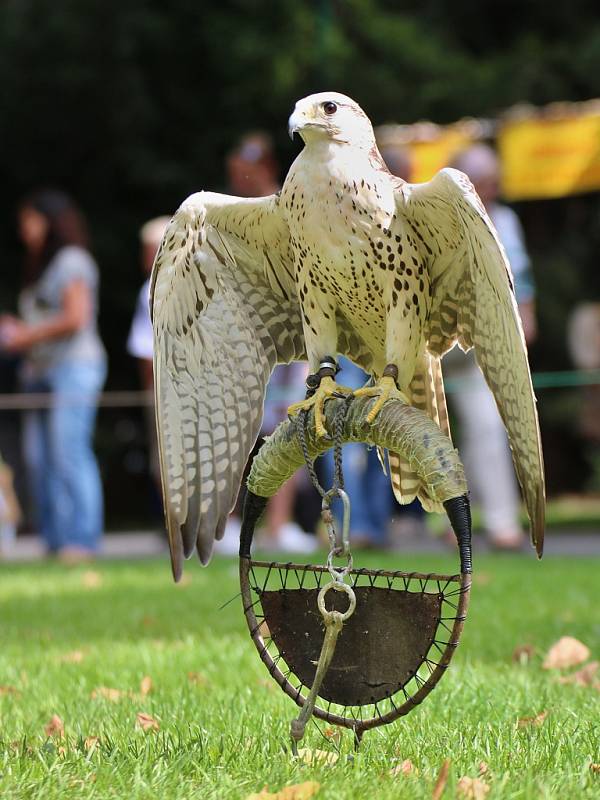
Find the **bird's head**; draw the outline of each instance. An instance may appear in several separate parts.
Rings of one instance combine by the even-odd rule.
[[[298,101],[288,123],[288,129],[291,139],[297,132],[307,145],[315,141],[330,141],[342,144],[363,145],[371,147],[375,140],[371,122],[357,103],[345,95],[335,92],[322,92],[305,97]]]

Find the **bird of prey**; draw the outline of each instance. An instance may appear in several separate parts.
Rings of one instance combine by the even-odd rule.
[[[385,399],[399,395],[429,414],[447,433],[449,428],[439,359],[456,344],[466,351],[473,347],[506,427],[530,520],[533,543],[541,556],[544,525],[544,475],[537,414],[522,329],[515,301],[509,264],[490,219],[467,176],[453,169],[443,169],[427,184],[409,184],[391,174],[380,156],[370,121],[355,101],[337,92],[323,92],[299,100],[289,120],[289,134],[299,133],[305,146],[292,165],[280,193],[254,200],[201,191],[186,199],[170,221],[155,261],[151,284],[157,422],[166,517],[175,579],[181,575],[182,560],[196,549],[205,564],[236,500],[244,468],[260,428],[266,386],[275,364],[307,359],[312,373],[342,353],[371,375],[375,384],[359,391],[376,397],[368,418],[374,420]],[[401,455],[389,454],[390,472],[395,496],[404,504],[418,496],[426,509],[437,509]],[[314,404],[317,432],[324,434],[322,404],[339,389],[329,371],[310,398],[289,410],[293,413]]]

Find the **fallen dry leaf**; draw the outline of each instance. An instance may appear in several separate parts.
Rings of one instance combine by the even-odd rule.
[[[81,581],[83,586],[88,589],[97,588],[101,586],[103,581],[102,575],[100,572],[93,570],[88,570],[83,573]]]
[[[479,765],[479,776],[481,777],[489,773],[489,766],[486,762],[482,761],[481,761]]]
[[[308,800],[317,794],[320,788],[320,784],[314,781],[309,781],[304,783],[287,786],[276,792],[269,792],[266,787],[260,792],[249,795],[245,800]]]
[[[338,753],[318,749],[302,748],[298,748],[298,758],[306,764],[322,764],[333,765],[338,761],[339,757]]]
[[[64,735],[64,724],[61,718],[56,714],[54,714],[48,723],[44,727],[45,734],[49,737],[55,737],[62,738]]]
[[[589,768],[592,773],[596,774],[600,774],[600,763],[590,763]]]
[[[418,775],[418,771],[409,759],[405,759],[399,764],[392,768],[389,773],[393,777],[400,775],[407,775],[412,774],[416,776]]]
[[[531,726],[536,726],[542,724],[548,715],[548,711],[542,711],[535,715],[536,716],[519,718],[517,724],[518,728],[523,728]]]
[[[524,644],[516,647],[513,652],[512,657],[513,662],[520,664],[523,666],[527,665],[532,659],[537,649],[532,644]]]
[[[442,765],[435,784],[432,794],[432,800],[440,800],[446,786],[448,778],[451,763],[450,759],[445,759]]]
[[[121,690],[103,686],[101,686],[94,689],[91,693],[91,699],[98,699],[103,698],[115,703],[125,697],[127,693]]]
[[[137,723],[144,731],[159,730],[159,724],[154,718],[147,714],[143,712],[137,712],[136,719]]]
[[[140,683],[140,692],[142,696],[146,696],[152,691],[153,685],[152,680],[150,676],[144,676]]]
[[[594,685],[596,673],[600,664],[598,661],[591,661],[583,667],[575,672],[559,678],[558,681],[562,684],[573,684],[579,686],[589,686]]]
[[[209,682],[205,675],[201,673],[197,672],[188,672],[187,676],[190,683],[201,686],[207,686]]]
[[[8,685],[0,685],[0,696],[12,694],[16,695],[20,695],[20,691],[15,687]]]
[[[93,751],[100,741],[99,737],[95,736],[87,736],[84,741],[84,749],[89,752],[89,751]]]
[[[472,778],[465,776],[458,781],[457,788],[457,793],[458,797],[465,798],[465,800],[485,800],[490,790],[490,786],[484,781],[479,778]]]
[[[586,645],[573,637],[565,636],[560,639],[550,648],[542,665],[544,669],[561,669],[570,667],[582,663],[588,659],[590,655],[590,650]]]
[[[323,732],[324,736],[335,743],[339,743],[341,741],[342,735],[341,731],[339,727],[327,727]]]
[[[67,653],[59,657],[59,661],[63,663],[81,663],[85,657],[85,653],[80,650],[76,650]]]

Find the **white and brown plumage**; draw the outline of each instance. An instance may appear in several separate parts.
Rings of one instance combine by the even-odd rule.
[[[177,211],[166,232],[154,266],[151,300],[155,338],[156,405],[166,514],[175,577],[181,574],[182,558],[197,549],[204,564],[210,559],[214,538],[220,538],[238,492],[244,465],[259,432],[266,384],[275,363],[306,359],[314,373],[325,355],[344,354],[380,381],[372,393],[387,397],[394,389],[382,374],[387,364],[396,365],[400,390],[447,431],[448,425],[439,358],[457,342],[465,351],[472,346],[504,420],[532,525],[532,540],[541,555],[544,520],[544,479],[537,415],[524,342],[506,257],[491,223],[467,176],[446,168],[427,184],[411,185],[391,175],[380,158],[369,119],[352,99],[329,91],[300,100],[290,118],[290,131],[301,135],[306,145],[292,166],[280,194],[254,200],[203,192],[190,196]],[[435,508],[400,457],[390,454],[392,485],[399,500],[406,503],[418,495],[426,508]],[[311,401],[320,406],[334,387],[329,378]]]

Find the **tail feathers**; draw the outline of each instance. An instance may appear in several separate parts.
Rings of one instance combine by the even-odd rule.
[[[407,394],[413,406],[427,413],[446,435],[450,438],[449,423],[440,360],[428,354],[421,368],[416,370]],[[417,496],[426,511],[440,513],[444,511],[442,504],[434,501],[429,497],[427,489],[409,463],[402,455],[389,452],[390,479],[395,498],[402,505],[410,504]]]
[[[390,452],[389,457],[390,479],[395,498],[400,504],[405,505],[411,503],[416,497],[421,485],[419,477],[410,466],[409,462],[401,455],[396,453]]]

